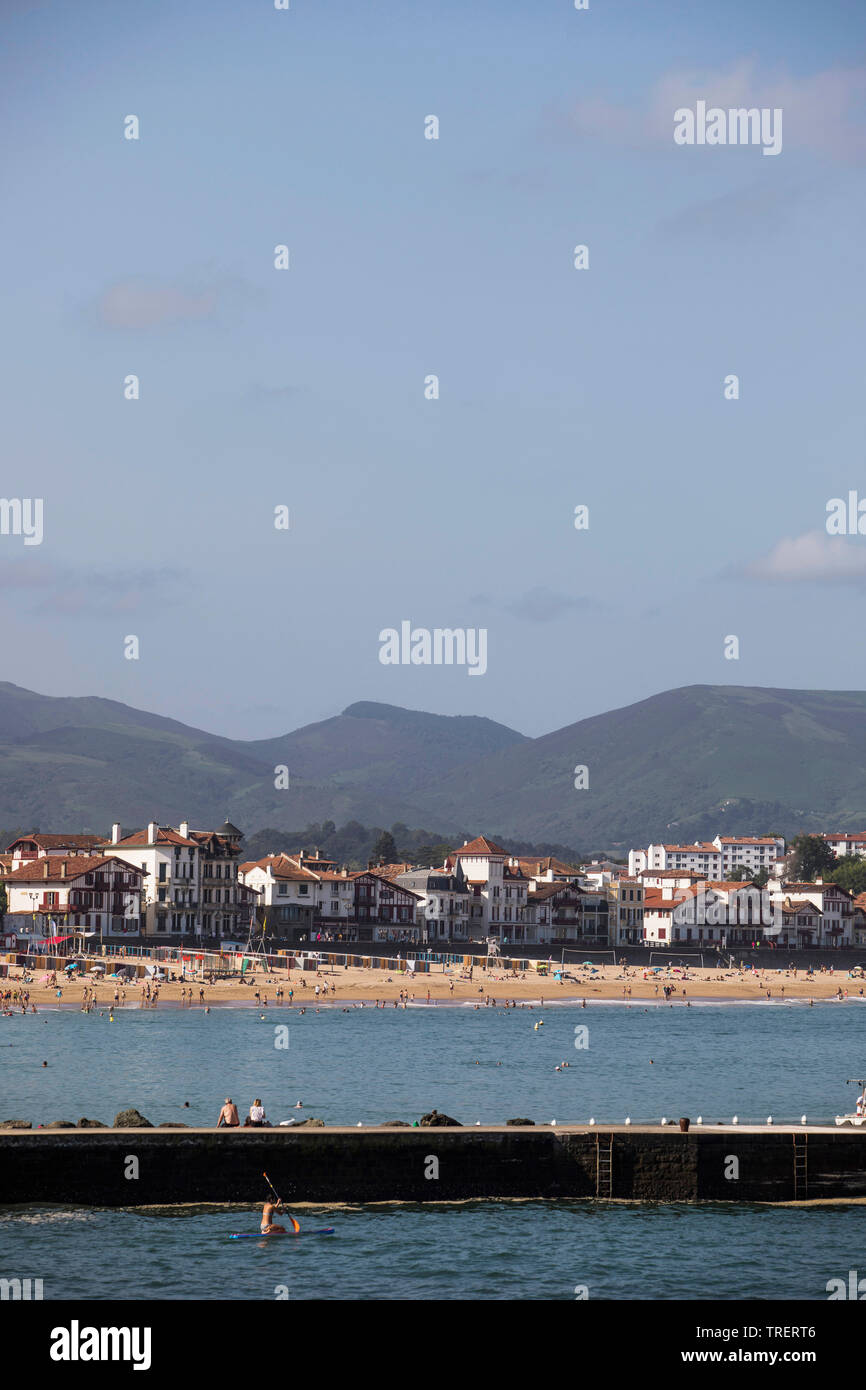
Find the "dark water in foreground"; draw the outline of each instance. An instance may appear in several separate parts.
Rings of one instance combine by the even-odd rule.
[[[283,1287],[291,1300],[336,1299],[574,1300],[576,1285],[586,1285],[590,1299],[826,1300],[826,1282],[859,1267],[866,1276],[866,1208],[739,1208],[577,1203],[483,1203],[437,1207],[395,1206],[298,1212],[302,1226],[335,1225],[335,1236],[234,1242],[225,1239],[232,1230],[256,1230],[259,1213],[240,1209],[164,1209],[147,1212],[60,1208],[38,1213],[0,1207],[0,1271],[5,1276],[44,1278],[44,1299],[202,1299],[275,1300]]]

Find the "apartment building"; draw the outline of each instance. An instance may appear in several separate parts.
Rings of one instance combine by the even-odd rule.
[[[615,912],[606,892],[587,890],[574,883],[554,883],[536,884],[528,896],[527,909],[527,932],[532,934],[521,939],[540,944],[580,947],[607,947],[610,943],[611,921],[615,919]]]
[[[624,877],[608,884],[607,893],[611,907],[609,929],[613,945],[637,945],[643,943],[644,905],[645,886],[640,877],[634,878]]]
[[[853,895],[836,884],[819,878],[813,884],[784,880],[777,886],[770,886],[769,898],[791,916],[807,913],[804,903],[809,903],[818,915],[809,922],[791,920],[796,939],[801,946],[840,947],[854,945],[855,903]]]
[[[102,853],[109,842],[104,835],[90,834],[45,834],[34,832],[33,834],[19,837],[8,848],[7,853],[11,854],[14,867],[19,867],[24,864],[49,855],[56,856],[63,856],[77,853],[92,856]]]
[[[661,888],[646,888],[644,903],[644,942],[648,945],[679,947],[685,951],[725,949],[735,946],[750,946],[760,943],[771,920],[769,897],[754,885],[746,882],[705,880],[695,884],[678,887],[668,880]]]
[[[470,895],[470,934],[477,939],[490,936],[511,944],[525,940],[526,910],[529,880],[518,864],[511,863],[512,857],[498,845],[482,836],[466,843],[446,857],[445,869],[453,873],[459,868],[468,886]]]
[[[238,866],[238,874],[242,885],[257,893],[257,916],[259,924],[267,929],[268,934],[283,938],[294,944],[310,941],[317,912],[320,879],[316,873],[304,867],[296,858],[282,853],[268,856],[256,861],[245,861]]]
[[[470,891],[458,864],[457,872],[451,873],[443,869],[404,869],[396,878],[396,882],[418,895],[416,919],[423,927],[422,939],[432,944],[446,942],[467,943],[471,938]]]
[[[850,833],[835,832],[822,835],[823,839],[830,847],[837,858],[852,856],[866,856],[866,832],[858,832]]]
[[[745,869],[750,876],[764,870],[771,871],[774,864],[784,856],[785,842],[782,836],[716,836],[712,841],[689,844],[650,844],[646,850],[632,850],[629,854],[629,876],[634,877],[647,870],[680,869],[704,874],[709,878],[719,882],[736,869]]]
[[[76,853],[65,855],[43,854],[11,870],[5,879],[10,924],[14,920],[17,935],[42,937],[71,934],[75,930],[98,934],[102,937],[136,938],[140,935],[142,910],[142,871],[118,856]]]

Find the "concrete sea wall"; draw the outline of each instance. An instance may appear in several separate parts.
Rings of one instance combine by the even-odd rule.
[[[268,1193],[262,1174],[265,1169],[286,1202],[359,1203],[397,1201],[428,1202],[491,1198],[616,1198],[643,1201],[695,1201],[766,1202],[866,1198],[866,1135],[856,1130],[703,1128],[684,1133],[673,1127],[617,1127],[597,1129],[538,1126],[404,1129],[129,1130],[6,1131],[0,1135],[0,1200],[4,1203],[73,1203],[114,1206],[263,1200]]]

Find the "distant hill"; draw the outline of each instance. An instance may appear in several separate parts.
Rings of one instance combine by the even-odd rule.
[[[795,691],[731,686],[693,686],[674,690],[577,723],[483,760],[474,768],[470,786],[462,787],[448,774],[432,789],[423,807],[425,820],[440,825],[449,805],[459,804],[462,822],[486,827],[489,833],[522,834],[534,839],[555,839],[592,848],[623,849],[653,840],[689,841],[717,833],[776,832],[791,835],[801,830],[866,827],[866,692]],[[574,790],[573,770],[579,763],[589,767],[589,790]]]
[[[338,716],[270,740],[233,741],[115,702],[92,697],[69,699],[42,696],[8,683],[0,683],[0,824],[38,824],[44,829],[104,829],[117,819],[126,826],[143,824],[153,818],[175,823],[184,818],[201,825],[221,823],[228,812],[235,823],[252,830],[267,825],[288,828],[330,818],[340,822],[355,818],[368,823],[413,822],[414,793],[446,772],[526,741],[523,735],[485,718],[470,716],[442,716],[371,703],[355,703]],[[276,791],[274,768],[280,764],[289,767],[290,789]]]
[[[487,718],[437,715],[369,702],[351,705],[339,715],[269,740],[233,741],[105,699],[47,697],[0,682],[0,825],[38,825],[44,830],[105,830],[115,818],[127,827],[158,820],[218,824],[227,816],[251,833],[265,826],[286,830],[323,821],[435,826],[440,833],[482,832],[489,835],[621,852],[651,839],[690,840],[716,833],[866,828],[866,693],[780,690],[730,686],[695,686],[669,691],[532,740]],[[589,789],[574,790],[574,767],[582,763],[589,768]],[[289,790],[274,789],[274,767],[289,766]]]

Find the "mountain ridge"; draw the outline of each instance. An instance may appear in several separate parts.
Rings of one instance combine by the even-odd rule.
[[[204,826],[229,817],[252,832],[266,825],[286,829],[327,819],[377,824],[433,825],[449,835],[471,825],[486,833],[620,850],[652,839],[692,840],[713,834],[855,828],[866,824],[866,691],[804,691],[770,687],[695,685],[665,691],[532,738],[482,716],[442,715],[371,701],[350,703],[338,714],[269,739],[235,740],[101,697],[47,697],[3,681],[0,685],[0,824],[40,824],[43,829],[64,830],[187,819]],[[588,789],[574,788],[576,766],[588,768]],[[289,789],[275,787],[276,769],[288,767]]]

